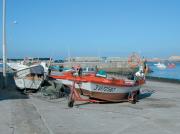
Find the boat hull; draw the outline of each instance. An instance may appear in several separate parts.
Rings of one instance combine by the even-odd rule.
[[[18,70],[15,74],[14,78],[16,86],[20,89],[22,90],[27,89],[33,89],[38,90],[40,87],[44,80],[44,70],[42,66],[40,65],[33,65],[29,67],[21,70]]]
[[[140,90],[141,86],[120,86],[106,85],[97,83],[87,82],[81,82],[77,84],[76,82],[75,87],[79,92],[79,93],[83,95],[88,96],[91,98],[95,98],[97,99],[109,101],[113,102],[117,102],[127,100],[129,93]],[[74,85],[73,84],[73,81],[61,79],[58,79],[58,81],[59,81],[65,85],[70,86]]]
[[[22,78],[14,77],[15,83],[17,87],[21,90],[27,89],[31,89],[38,90],[43,82],[43,78],[36,78],[28,77]]]
[[[96,92],[90,91],[83,89],[82,88],[83,95],[88,96],[91,98],[95,98],[96,99],[108,101],[113,102],[118,102],[127,100],[128,96],[128,93],[108,93]],[[80,89],[76,89],[80,92],[78,93],[81,93]]]

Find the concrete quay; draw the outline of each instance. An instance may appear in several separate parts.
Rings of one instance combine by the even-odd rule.
[[[135,104],[131,104],[127,102],[121,103],[95,104],[77,102],[73,108],[67,108],[67,102],[66,98],[50,100],[41,96],[40,93],[32,94],[27,96],[22,94],[18,92],[12,88],[8,89],[0,89],[0,132],[3,134],[123,134],[132,134],[136,133],[143,134],[180,134],[180,84],[171,83],[163,82],[147,81],[146,85],[141,89],[140,101]]]

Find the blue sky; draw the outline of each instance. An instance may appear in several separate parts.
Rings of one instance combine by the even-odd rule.
[[[28,56],[37,57],[52,57],[56,59],[68,56],[68,48],[70,51],[71,56],[120,56],[124,57],[133,52],[137,52],[146,57],[167,57],[171,55],[180,55],[180,0],[7,0],[7,35],[8,57],[11,58],[20,58]],[[2,17],[2,0],[1,0],[0,7],[0,13]],[[0,47],[0,53],[2,56],[2,47]],[[2,26],[2,19],[0,19],[0,26]],[[2,37],[2,29],[1,27],[0,36]],[[0,42],[2,42],[2,38],[0,37]],[[17,24],[12,22],[17,21]]]

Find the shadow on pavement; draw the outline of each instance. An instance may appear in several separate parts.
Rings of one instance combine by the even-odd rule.
[[[138,97],[139,100],[144,99],[151,96],[154,92],[155,94],[155,90],[146,90],[142,92],[141,92]]]
[[[13,74],[11,73],[7,73],[7,86],[4,90],[3,87],[3,77],[1,72],[0,74],[0,101],[4,100],[15,99],[28,99],[29,97],[27,95],[23,94],[20,92],[16,90],[15,81],[14,83]]]

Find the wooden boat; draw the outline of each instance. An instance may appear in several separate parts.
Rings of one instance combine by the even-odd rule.
[[[40,65],[34,65],[30,66],[26,68],[19,70],[15,72],[15,76],[14,77],[15,83],[18,89],[22,90],[27,89],[32,89],[37,90],[39,89],[41,85],[44,80],[44,68]]]
[[[89,96],[90,98],[94,98],[100,100],[108,101],[113,102],[117,102],[127,100],[130,95],[131,94],[135,92],[137,94],[139,91],[141,87],[145,82],[144,76],[142,77],[139,75],[136,80],[121,79],[109,78],[99,77],[95,75],[97,74],[90,74],[79,76],[74,76],[72,72],[67,72],[62,75],[56,76],[58,75],[51,75],[50,77],[60,81],[61,82],[65,85],[70,86],[72,86],[74,82],[75,83],[74,86],[82,95]]]

